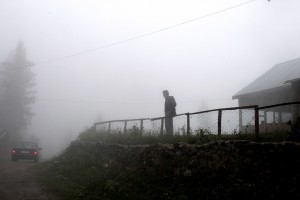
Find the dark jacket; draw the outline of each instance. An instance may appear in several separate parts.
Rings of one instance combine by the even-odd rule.
[[[176,105],[177,105],[175,100],[173,96],[169,96],[165,98],[165,116],[175,116],[176,114]]]

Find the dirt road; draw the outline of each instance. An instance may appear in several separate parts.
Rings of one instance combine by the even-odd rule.
[[[3,200],[59,200],[52,192],[47,190],[42,186],[38,184],[33,174],[32,173],[31,168],[36,164],[31,161],[20,161],[16,162],[4,161],[0,161],[0,199]]]

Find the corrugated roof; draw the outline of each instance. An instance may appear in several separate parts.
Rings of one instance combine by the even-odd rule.
[[[237,93],[233,96],[233,99],[237,99],[238,97],[239,96],[252,93],[271,89],[283,86],[285,83],[287,81],[300,78],[300,58],[299,58],[292,60],[282,63],[276,65],[266,72],[259,77],[251,83]]]

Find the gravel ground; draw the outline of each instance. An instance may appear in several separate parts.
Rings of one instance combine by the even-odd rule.
[[[51,192],[37,182],[33,174],[31,168],[36,164],[31,161],[23,161],[21,160],[17,162],[4,161],[0,161],[0,199],[3,200],[59,200],[59,198]]]

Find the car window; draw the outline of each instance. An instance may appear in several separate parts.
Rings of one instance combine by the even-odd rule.
[[[15,146],[18,148],[38,148],[37,144],[28,142],[23,142],[18,144]]]

